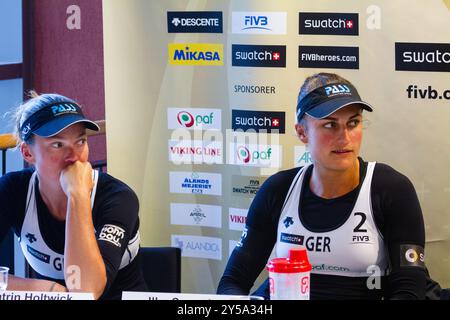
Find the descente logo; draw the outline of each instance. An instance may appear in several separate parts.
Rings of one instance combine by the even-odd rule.
[[[203,44],[199,43],[197,44],[168,44],[169,63],[173,65],[186,65],[223,66],[223,44]]]

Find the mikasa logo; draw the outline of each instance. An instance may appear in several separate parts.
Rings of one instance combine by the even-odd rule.
[[[188,44],[168,44],[169,50],[169,63],[173,65],[206,65],[219,66],[223,65],[223,44],[194,43]]]

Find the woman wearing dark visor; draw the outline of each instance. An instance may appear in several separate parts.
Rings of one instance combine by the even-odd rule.
[[[18,108],[15,119],[20,151],[24,159],[32,167],[18,172],[12,172],[0,177],[0,241],[11,227],[19,238],[23,254],[36,275],[34,279],[22,279],[11,275],[7,290],[92,292],[96,299],[120,299],[122,291],[145,291],[145,285],[141,271],[139,256],[139,236],[138,201],[136,195],[127,185],[107,174],[93,170],[88,160],[89,151],[87,142],[86,129],[98,131],[99,127],[96,123],[85,118],[80,107],[75,101],[58,94],[35,95]]]
[[[363,111],[373,112],[373,108],[361,99],[356,89],[350,82],[335,74],[319,73],[307,78],[301,88],[298,96],[296,132],[300,141],[306,145],[311,155],[313,164],[280,172],[272,176],[263,184],[252,203],[248,213],[246,229],[231,256],[219,284],[218,294],[248,294],[256,279],[265,266],[274,246],[276,257],[287,257],[289,248],[306,247],[312,268],[310,294],[311,299],[425,299],[426,273],[424,262],[424,247],[425,237],[423,216],[414,187],[408,178],[386,164],[364,161],[359,155],[363,133],[362,123]],[[268,280],[255,293],[269,298]]]

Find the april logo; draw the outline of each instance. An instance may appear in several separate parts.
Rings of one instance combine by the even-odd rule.
[[[286,217],[283,221],[284,226],[285,224],[285,228],[287,228],[294,223],[293,220],[293,218],[288,216],[289,217]]]

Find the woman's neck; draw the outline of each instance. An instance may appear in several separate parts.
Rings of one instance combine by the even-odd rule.
[[[51,215],[56,219],[63,222],[66,218],[67,204],[67,197],[59,184],[49,183],[39,177],[39,190],[41,197],[43,201],[47,207]]]
[[[348,170],[344,171],[340,171],[330,170],[322,167],[314,166],[312,174],[309,183],[311,191],[318,196],[327,199],[333,199],[344,195],[355,189],[359,184],[360,177],[359,170],[359,161],[357,158],[354,166]]]

